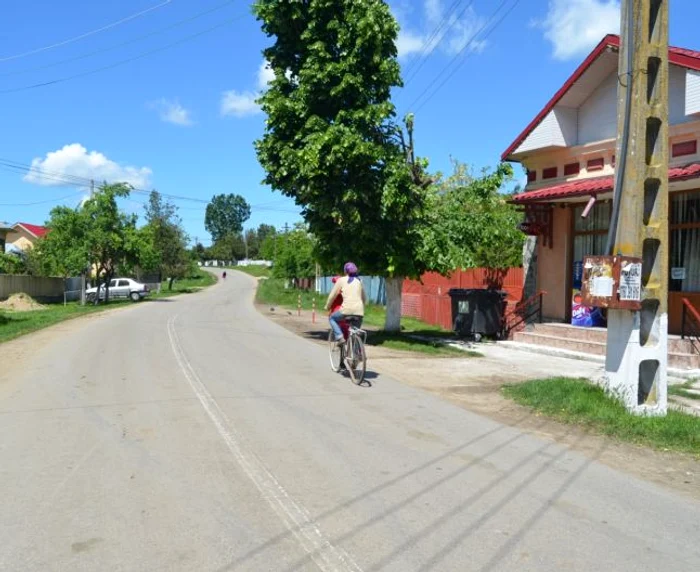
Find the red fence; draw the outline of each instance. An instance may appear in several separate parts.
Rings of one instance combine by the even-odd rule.
[[[523,292],[524,276],[522,268],[513,268],[508,270],[474,269],[463,271],[456,271],[451,277],[447,278],[435,273],[427,273],[423,275],[421,281],[405,280],[403,285],[402,296],[402,315],[419,318],[428,323],[441,326],[446,329],[452,329],[451,300],[448,293],[451,288],[492,288],[507,291],[507,305],[512,306],[521,301]]]

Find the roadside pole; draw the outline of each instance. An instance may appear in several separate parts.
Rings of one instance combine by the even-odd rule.
[[[667,411],[668,291],[668,0],[623,0],[619,65],[617,165],[623,175],[616,181],[617,222],[614,207],[608,243],[609,255],[641,258],[641,310],[609,309],[606,360],[606,382],[609,392],[620,397],[629,411],[644,415],[665,415]]]

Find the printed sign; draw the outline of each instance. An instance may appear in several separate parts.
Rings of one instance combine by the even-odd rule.
[[[642,264],[630,262],[622,267],[620,272],[619,297],[620,301],[641,301],[641,293]]]
[[[671,269],[671,279],[674,280],[685,280],[686,278],[686,269],[683,267],[675,267]]]

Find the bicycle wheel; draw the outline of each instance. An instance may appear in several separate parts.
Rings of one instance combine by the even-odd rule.
[[[363,383],[366,371],[366,354],[363,342],[360,337],[356,335],[353,340],[352,349],[353,354],[351,360],[349,360],[352,368],[351,373],[351,377],[354,383],[358,385]]]
[[[336,343],[334,334],[331,329],[328,336],[329,350],[329,356],[330,360],[331,368],[334,372],[340,371],[344,356],[343,355],[343,346]]]

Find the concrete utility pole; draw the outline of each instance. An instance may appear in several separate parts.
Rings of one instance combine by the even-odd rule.
[[[623,0],[619,65],[617,162],[619,170],[614,200],[618,205],[614,207],[607,254],[641,258],[641,311],[609,310],[606,364],[606,382],[610,391],[620,397],[631,412],[646,415],[665,415],[667,410],[668,288],[668,0]]]

